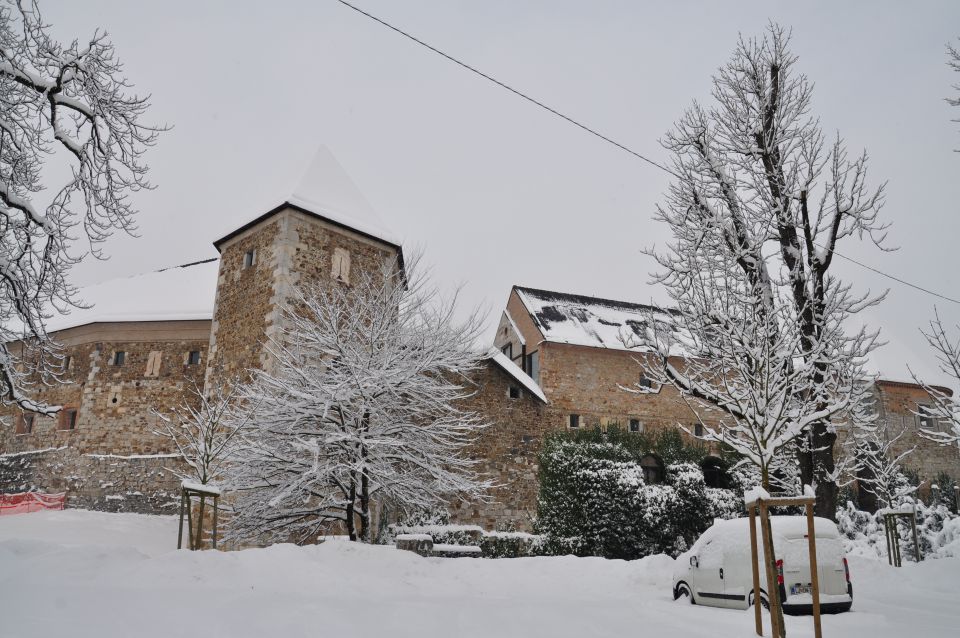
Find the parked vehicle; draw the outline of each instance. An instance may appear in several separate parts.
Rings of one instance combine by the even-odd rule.
[[[688,596],[693,604],[746,609],[755,603],[756,595],[753,585],[748,517],[730,520],[718,520],[700,537],[689,551],[677,557],[673,588],[674,599]],[[812,598],[806,516],[770,516],[777,567],[777,585],[785,613],[792,614],[812,613]],[[839,531],[833,521],[815,517],[815,528],[821,613],[847,612],[852,606],[852,585]],[[761,604],[768,608],[768,586],[763,560],[762,539],[758,517],[757,534],[760,563]]]

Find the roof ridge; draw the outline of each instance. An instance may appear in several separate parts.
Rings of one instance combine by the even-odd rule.
[[[669,312],[675,312],[674,308],[666,308],[650,304],[618,300],[575,293],[562,292],[524,286],[514,285],[514,289],[536,295],[544,295],[555,297],[564,298],[582,303],[599,303],[605,305],[616,307],[622,307],[646,310],[653,310]]]

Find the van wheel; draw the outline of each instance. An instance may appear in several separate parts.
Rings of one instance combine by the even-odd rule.
[[[761,605],[764,609],[768,610],[770,609],[769,602],[765,596],[761,593],[760,600]],[[754,594],[755,593],[751,592],[749,602],[749,606],[753,606],[755,603],[755,599]]]
[[[685,597],[690,599],[691,604],[696,604],[691,593],[689,588],[686,584],[681,582],[677,586],[674,592],[674,600],[681,599],[679,598]]]

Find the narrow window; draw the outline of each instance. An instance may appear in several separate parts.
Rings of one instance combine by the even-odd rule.
[[[244,269],[252,267],[256,264],[256,249],[252,249],[245,252],[243,260],[243,267]]]
[[[512,343],[508,343],[501,348],[502,353],[512,360]]]
[[[73,408],[66,408],[61,411],[60,416],[59,429],[64,430],[75,430],[77,423],[77,410]]]
[[[72,357],[71,355],[64,356],[62,367],[63,371],[67,371],[71,369],[72,365]]]
[[[519,387],[515,386],[509,386],[509,399],[516,399],[520,398],[520,391]]]
[[[536,351],[527,355],[527,366],[525,371],[532,379],[538,383],[540,382],[539,377],[539,355],[538,351]]]
[[[126,352],[124,351],[115,351],[113,359],[113,366],[120,366],[124,365]]]
[[[32,433],[35,415],[31,413],[24,413],[21,414],[16,427],[16,434],[28,434]]]
[[[339,247],[334,249],[332,261],[332,267],[331,276],[336,280],[349,284],[350,278],[350,254],[348,250]]]
[[[633,433],[639,433],[643,432],[643,425],[639,419],[629,419],[629,431]]]
[[[146,367],[145,376],[150,377],[157,377],[160,373],[160,367],[162,359],[162,351],[151,351],[148,356],[147,366]]]
[[[580,414],[569,414],[569,427],[572,429],[576,429],[580,427]]]
[[[639,386],[644,389],[648,390],[652,390],[654,386],[652,380],[646,377],[641,375],[639,382]]]
[[[919,428],[925,430],[929,430],[934,431],[938,430],[938,421],[932,407],[924,404],[918,404],[917,416]]]
[[[200,362],[200,350],[193,350],[188,353],[188,359],[187,361],[188,365],[198,365]]]
[[[694,425],[694,432],[695,436],[700,437],[704,436],[704,428],[702,424],[698,423]]]

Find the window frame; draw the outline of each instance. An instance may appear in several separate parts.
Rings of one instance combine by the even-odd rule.
[[[636,418],[628,418],[628,432],[633,433],[639,434],[644,432],[644,423],[640,419]],[[636,424],[636,429],[634,427]]]
[[[202,358],[202,354],[200,350],[192,350],[188,351],[187,356],[187,365],[189,366],[200,365]],[[196,355],[195,360],[194,359],[194,355]]]
[[[64,406],[58,416],[57,431],[76,431],[79,419],[79,409],[72,406]],[[72,414],[72,420],[67,416]],[[67,426],[69,420],[69,428]]]
[[[581,425],[581,414],[572,413],[568,415],[567,424],[568,429],[580,429]]]
[[[31,412],[21,412],[17,420],[17,423],[15,429],[15,435],[28,435],[33,433],[33,429],[35,422],[36,414]]]
[[[124,366],[126,362],[126,357],[127,351],[123,350],[115,350],[111,359],[111,366],[120,367]]]
[[[242,263],[242,269],[245,270],[256,266],[257,260],[257,252],[256,248],[252,248],[252,249],[245,251],[243,256]]]

